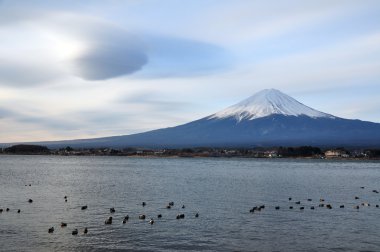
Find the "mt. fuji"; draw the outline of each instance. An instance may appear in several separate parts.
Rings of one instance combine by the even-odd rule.
[[[344,119],[315,110],[297,101],[291,97],[275,89],[266,89],[232,106],[204,118],[179,126],[155,130],[137,134],[91,139],[39,143],[53,148],[67,146],[86,148],[93,147],[106,147],[121,148],[128,147],[161,148],[204,147],[247,147],[270,146],[296,146],[307,145],[325,147],[380,147],[380,124],[365,121]]]
[[[306,106],[287,95],[275,89],[265,89],[246,99],[236,104],[216,113],[209,118],[212,119],[223,119],[233,117],[238,121],[245,120],[251,120],[277,114],[277,115],[294,116],[300,116],[302,115],[314,118],[334,118],[334,116],[320,112]]]

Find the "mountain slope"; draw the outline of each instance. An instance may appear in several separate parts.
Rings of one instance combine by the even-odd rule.
[[[244,147],[267,146],[289,146],[310,145],[317,146],[380,147],[380,124],[355,120],[350,120],[336,117],[310,108],[277,90],[269,89],[260,92],[243,101],[207,117],[179,126],[130,135],[94,139],[39,143],[53,148],[67,146],[88,148],[93,147],[109,147],[118,148],[131,147],[164,148],[199,147]]]

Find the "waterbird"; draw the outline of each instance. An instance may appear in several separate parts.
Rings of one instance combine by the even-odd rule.
[[[360,198],[357,196],[354,197],[356,200]]]
[[[311,201],[313,200],[309,198],[308,200],[307,198],[307,201]]]
[[[370,204],[366,202],[362,203],[362,206],[368,206],[366,207],[370,206]]]
[[[72,235],[77,235],[78,233],[78,229],[74,229],[72,232]]]
[[[87,205],[85,205],[81,207],[81,210],[86,210],[87,209]]]
[[[199,213],[196,213],[195,216],[197,219],[199,217]]]
[[[357,206],[352,207],[355,209],[359,209],[359,208],[358,204]]]
[[[362,186],[359,188],[363,189],[366,187]]]
[[[176,217],[176,219],[181,219],[185,218],[185,215],[183,214],[178,214]]]
[[[52,227],[48,229],[48,233],[53,233],[54,231],[54,227]]]
[[[112,224],[112,217],[109,217],[109,218],[105,220],[105,224],[108,225]]]
[[[304,207],[300,207],[300,210],[304,210]]]
[[[313,210],[316,208],[313,206],[311,206],[310,209]]]
[[[377,203],[376,208],[379,208],[379,205]]]
[[[124,224],[128,221],[129,217],[129,215],[125,216],[123,220],[123,224]]]
[[[281,208],[278,206],[276,206],[275,209],[278,210]]]
[[[113,207],[111,208],[110,209],[110,213],[115,213],[115,209]]]
[[[324,204],[319,204],[319,207],[324,207]]]
[[[293,209],[293,206],[289,206],[289,209]]]
[[[67,199],[67,196],[65,194],[64,199]]]
[[[332,208],[331,204],[327,204],[326,207],[328,209],[332,209]]]
[[[324,202],[325,201],[322,197],[320,200],[320,202]]]
[[[166,208],[169,209],[172,207],[169,205],[167,205]]]
[[[287,199],[290,201],[293,199],[290,197]]]
[[[170,203],[169,201],[169,206],[174,206],[174,202],[172,200]]]
[[[18,209],[17,213],[20,213],[21,211],[22,210]]]
[[[7,213],[10,209],[8,208],[6,208]]]
[[[83,232],[85,234],[89,233],[88,232],[88,230],[86,226]]]
[[[147,217],[143,214],[141,215],[139,215],[139,219],[143,220]]]
[[[154,223],[154,221],[152,217],[149,222],[149,224],[153,225]]]
[[[183,210],[185,207],[185,205],[183,205],[182,208]]]
[[[61,222],[61,227],[67,227],[67,223],[63,222]]]
[[[34,201],[31,199],[29,199],[28,202],[31,203]]]
[[[142,202],[142,205],[143,207],[146,206],[146,202]]]
[[[340,208],[344,208],[344,205],[340,205]]]
[[[162,216],[163,215],[159,214],[158,213],[157,218],[162,218]]]
[[[300,201],[296,201],[298,202],[295,202],[295,204],[300,204]]]
[[[3,209],[0,209],[0,213],[4,212],[3,211]]]
[[[380,192],[378,190],[374,190],[371,192],[378,193]]]

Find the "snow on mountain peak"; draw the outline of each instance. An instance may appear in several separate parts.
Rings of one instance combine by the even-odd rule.
[[[334,116],[315,110],[299,102],[293,98],[275,89],[265,89],[236,104],[218,112],[210,116],[209,119],[221,119],[233,117],[238,121],[245,120],[251,120],[275,114],[290,116],[298,116],[302,115],[314,118],[323,117],[330,118],[334,118]]]

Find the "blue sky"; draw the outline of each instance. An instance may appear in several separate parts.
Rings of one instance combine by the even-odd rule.
[[[70,139],[128,134],[185,123],[206,116],[235,103],[265,88],[276,88],[290,95],[308,106],[340,117],[380,122],[380,14],[380,2],[375,0],[309,1],[240,1],[206,0],[182,1],[178,0],[74,1],[22,1],[0,0],[0,142]]]

